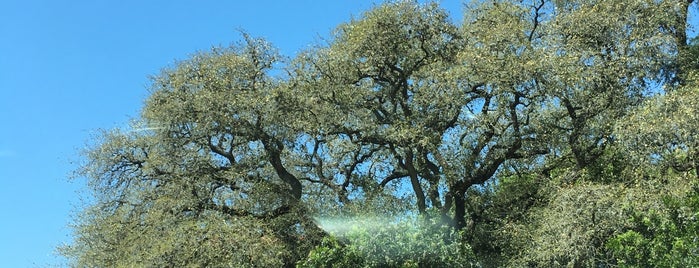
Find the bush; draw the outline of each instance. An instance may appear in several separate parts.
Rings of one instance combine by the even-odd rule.
[[[699,222],[697,218],[699,214],[699,189],[696,188],[683,198],[667,197],[663,200],[664,206],[663,210],[635,211],[632,220],[635,226],[631,230],[627,230],[609,240],[606,245],[613,254],[620,267],[699,267]]]
[[[321,245],[312,250],[306,260],[298,263],[297,267],[479,267],[475,257],[469,245],[461,242],[460,235],[453,232],[451,228],[422,218],[411,218],[392,222],[386,221],[381,224],[374,222],[358,220],[350,224],[351,228],[347,232],[326,238]]]

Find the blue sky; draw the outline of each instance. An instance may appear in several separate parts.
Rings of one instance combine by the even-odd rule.
[[[337,25],[370,8],[375,1],[342,0],[326,1],[279,1],[263,0],[251,1],[117,0],[68,1],[0,0],[0,123],[0,211],[3,216],[0,222],[0,267],[41,267],[61,262],[53,253],[56,246],[70,241],[70,216],[80,204],[81,179],[70,183],[67,179],[80,158],[79,152],[99,129],[122,127],[137,115],[147,95],[148,77],[157,74],[159,70],[196,52],[239,40],[238,30],[242,29],[257,37],[263,37],[278,47],[284,55],[290,56],[325,37]],[[460,0],[441,0],[442,6],[451,12],[458,20],[462,5]]]
[[[0,210],[3,216],[0,222],[0,267],[42,267],[61,263],[61,259],[55,256],[54,249],[58,244],[70,242],[69,222],[80,203],[82,180],[71,182],[67,180],[80,158],[79,152],[98,130],[123,126],[136,117],[148,93],[148,77],[196,52],[239,40],[238,30],[243,29],[254,36],[266,38],[280,49],[283,54],[290,56],[325,37],[338,24],[372,7],[374,1],[337,0],[333,1],[207,1],[110,1],[104,0],[72,1],[0,0],[0,123]],[[444,0],[441,5],[457,16],[461,10],[461,0]]]

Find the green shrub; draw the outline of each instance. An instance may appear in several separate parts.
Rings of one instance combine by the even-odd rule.
[[[393,222],[386,221],[382,224],[370,224],[366,221],[356,221],[347,232],[326,238],[321,245],[310,252],[308,258],[298,263],[297,267],[479,267],[475,257],[469,245],[461,242],[460,236],[452,231],[450,227],[420,218],[411,218]]]

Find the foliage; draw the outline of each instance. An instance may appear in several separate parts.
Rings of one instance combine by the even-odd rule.
[[[632,228],[610,239],[605,245],[612,253],[620,267],[694,267],[699,265],[699,222],[697,218],[699,214],[699,189],[695,187],[687,195],[680,198],[669,196],[664,197],[663,208],[643,211],[635,210],[631,218]]]
[[[344,233],[338,238],[332,236],[328,237],[310,253],[307,259],[299,263],[297,267],[479,267],[469,245],[460,242],[460,237],[446,226],[440,225],[436,222],[417,218],[410,218],[391,223],[376,225],[360,220],[348,232]]]
[[[693,83],[649,100],[641,107],[634,111],[633,115],[619,125],[618,131],[620,139],[637,162],[642,164],[642,167],[649,167],[682,171],[693,170],[699,178],[699,145],[695,131],[699,126],[699,118],[696,111],[699,110],[699,88]]]
[[[547,205],[553,190],[549,180],[533,174],[517,174],[502,177],[497,184],[489,185],[479,190],[468,191],[467,207],[469,212],[468,217],[469,221],[463,232],[464,240],[470,244],[480,263],[485,267],[500,267],[506,265],[509,258],[519,254],[528,247],[528,237],[524,237],[523,233],[529,231],[527,226],[531,223],[530,216],[531,210]]]
[[[652,207],[638,207],[638,204],[630,203],[629,227],[606,242],[606,247],[614,257],[614,261],[621,267],[690,267],[699,265],[698,239],[699,225],[695,219],[699,210],[699,195],[695,179],[699,177],[696,129],[698,125],[696,114],[698,97],[695,59],[697,46],[694,40],[680,54],[680,63],[684,69],[682,73],[683,84],[678,87],[671,88],[665,94],[649,99],[622,123],[617,127],[618,138],[628,154],[634,173],[646,180],[662,183],[663,191],[654,196],[663,203]],[[679,190],[673,191],[672,185],[680,185]]]
[[[512,259],[508,266],[516,266],[536,264],[546,266],[595,267],[606,262],[606,253],[603,249],[603,245],[607,238],[624,226],[623,205],[625,197],[628,193],[622,187],[602,185],[591,183],[580,183],[560,190],[552,198],[549,205],[539,210],[531,217],[533,222],[523,227],[528,229],[518,241],[526,241],[526,246],[521,255]]]
[[[455,25],[437,4],[406,1],[386,2],[339,26],[325,45],[318,45],[288,60],[266,41],[243,34],[242,42],[193,55],[156,75],[141,115],[130,129],[105,131],[88,150],[76,176],[86,178],[94,200],[75,220],[75,242],[60,249],[78,267],[188,266],[239,267],[311,267],[556,266],[593,267],[644,263],[667,264],[694,251],[692,214],[675,212],[696,209],[694,197],[683,198],[689,179],[676,175],[699,170],[697,103],[696,43],[686,44],[687,9],[692,1],[646,0],[474,1],[466,5],[463,25]],[[317,218],[344,215],[366,218],[373,215],[396,220],[355,227],[351,233],[328,235],[327,227],[316,225]],[[634,251],[641,246],[649,246],[651,251]],[[673,247],[658,246],[669,241]]]
[[[302,206],[298,205],[301,194],[301,183],[282,166],[279,159],[286,133],[284,125],[277,123],[276,107],[268,101],[276,83],[266,75],[277,57],[273,49],[261,40],[248,38],[244,44],[197,55],[158,76],[153,83],[154,91],[143,112],[143,122],[129,130],[117,130],[104,133],[99,144],[86,151],[87,161],[77,175],[87,177],[97,202],[85,211],[76,227],[76,243],[64,249],[64,253],[73,258],[75,266],[99,267],[160,266],[212,266],[223,267],[291,265],[320,240],[321,231],[314,225]]]
[[[297,267],[361,267],[365,265],[364,257],[355,250],[348,250],[348,248],[344,246],[333,236],[329,236],[324,238],[320,245],[313,249],[305,260],[301,261],[297,264]]]

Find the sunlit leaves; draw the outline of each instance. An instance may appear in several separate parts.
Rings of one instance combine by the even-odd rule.
[[[696,130],[699,126],[699,117],[696,113],[699,109],[699,92],[695,86],[691,85],[648,100],[645,104],[634,111],[617,129],[620,141],[633,152],[632,157],[644,165],[660,164],[666,168],[673,168],[683,171],[697,168],[697,162],[699,158],[699,147]]]

